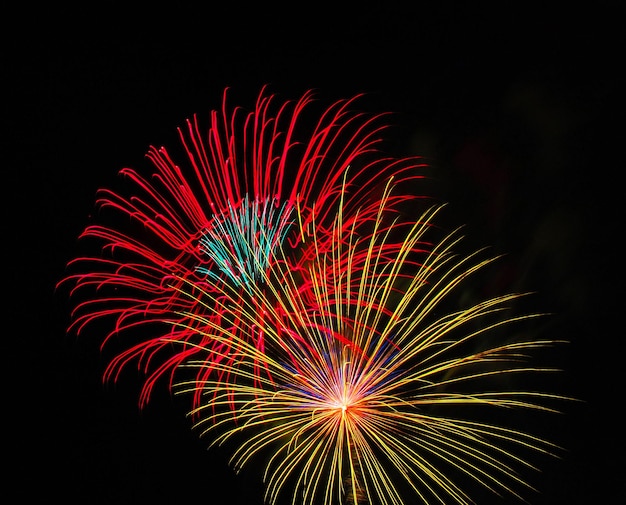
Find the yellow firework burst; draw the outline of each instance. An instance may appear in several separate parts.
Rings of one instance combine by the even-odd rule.
[[[407,224],[390,215],[387,205],[394,186],[390,181],[381,199],[378,215],[367,231],[354,218],[352,227],[344,227],[340,201],[332,234],[333,245],[310,259],[306,272],[293,273],[287,261],[277,261],[251,289],[250,297],[241,297],[224,284],[203,293],[196,285],[182,290],[210,312],[221,311],[224,320],[238,321],[239,331],[231,333],[197,311],[188,315],[190,329],[201,332],[202,341],[214,341],[209,350],[213,359],[188,362],[194,378],[177,384],[178,394],[202,394],[203,402],[191,412],[196,428],[214,444],[228,444],[233,450],[231,463],[237,471],[254,460],[265,464],[266,501],[311,504],[375,503],[394,505],[409,503],[471,503],[474,486],[522,499],[528,484],[524,472],[531,470],[534,453],[555,454],[556,446],[514,425],[517,410],[553,411],[552,402],[563,398],[555,394],[516,387],[516,377],[528,378],[555,370],[533,365],[526,359],[538,349],[558,343],[524,336],[523,325],[538,314],[511,315],[510,307],[523,293],[506,294],[459,307],[455,300],[460,288],[495,258],[482,259],[484,251],[461,257],[454,252],[462,238],[458,230],[431,241],[430,236],[441,206],[429,207],[417,222]],[[259,332],[258,321],[263,320],[264,346],[263,350],[240,335]],[[207,374],[197,374],[197,368],[207,368]],[[317,240],[313,221],[312,240]]]

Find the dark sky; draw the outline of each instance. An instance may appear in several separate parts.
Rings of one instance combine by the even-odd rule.
[[[397,127],[388,147],[399,155],[422,154],[432,159],[433,191],[451,202],[451,215],[464,224],[477,244],[493,244],[498,252],[509,252],[516,286],[539,291],[541,301],[556,314],[550,332],[571,342],[564,358],[563,390],[584,400],[555,422],[555,435],[569,448],[563,461],[548,464],[530,503],[542,504],[624,503],[623,435],[618,414],[625,387],[620,372],[624,333],[618,303],[623,267],[616,262],[623,226],[621,176],[625,166],[615,147],[623,141],[624,113],[617,103],[623,92],[624,11],[619,2],[595,2],[593,8],[531,9],[525,4],[486,10],[468,6],[406,7],[384,2],[385,7],[323,8],[316,4],[284,11],[257,7],[183,8],[177,4],[132,15],[123,7],[63,12],[58,7],[7,16],[3,45],[5,148],[5,251],[9,284],[6,319],[9,408],[4,411],[15,427],[4,431],[12,449],[6,457],[21,503],[112,504],[261,504],[258,475],[233,476],[221,453],[206,451],[166,393],[140,414],[136,404],[136,383],[102,386],[97,342],[76,341],[65,336],[69,305],[53,289],[76,250],[76,240],[92,211],[96,189],[114,183],[119,168],[148,166],[144,156],[148,146],[177,142],[175,128],[193,113],[203,114],[220,107],[223,87],[232,87],[234,100],[250,107],[263,84],[286,98],[296,98],[309,88],[317,89],[320,98],[329,102],[365,91],[370,112],[393,111]]]

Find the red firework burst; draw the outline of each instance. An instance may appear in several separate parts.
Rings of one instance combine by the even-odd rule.
[[[122,370],[134,362],[145,375],[140,395],[141,407],[148,401],[156,382],[167,376],[170,384],[177,367],[202,349],[204,361],[238,360],[225,351],[225,338],[211,339],[211,332],[195,327],[200,320],[222,334],[245,339],[262,352],[265,325],[286,326],[265,318],[290,317],[276,309],[269,311],[257,304],[255,295],[266,275],[260,275],[278,261],[273,253],[278,245],[292,275],[301,277],[300,299],[311,297],[306,265],[331,245],[332,227],[337,225],[335,210],[340,207],[345,215],[340,224],[347,230],[378,221],[379,197],[390,178],[397,184],[421,177],[419,169],[423,164],[419,158],[392,159],[380,153],[381,132],[386,129],[385,114],[365,115],[351,108],[360,96],[337,101],[312,118],[306,117],[315,100],[310,90],[296,100],[282,102],[263,88],[252,110],[229,106],[225,90],[221,110],[211,111],[207,128],[196,115],[178,130],[182,151],[177,157],[164,148],[150,147],[146,155],[153,170],[145,172],[126,167],[119,172],[128,180],[128,192],[120,193],[105,188],[98,192],[97,205],[101,210],[111,210],[110,221],[90,224],[80,238],[97,240],[99,253],[78,257],[68,264],[68,275],[58,284],[71,286],[71,296],[78,301],[72,314],[70,330],[78,333],[96,321],[108,320],[111,324],[103,337],[102,347],[119,335],[124,349],[111,360],[104,372],[104,380],[116,380]],[[216,282],[223,283],[212,309],[195,302],[192,293],[181,294],[182,287],[201,286],[204,296]],[[245,298],[246,311],[256,313],[257,323],[242,333],[239,316],[228,300]],[[414,197],[403,194],[391,198],[387,207],[391,209]],[[198,381],[211,371],[211,366],[200,369]],[[171,342],[188,342],[188,346],[172,346]]]

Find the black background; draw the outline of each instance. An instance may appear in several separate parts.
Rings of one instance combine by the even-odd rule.
[[[153,503],[260,504],[262,493],[255,472],[234,476],[220,451],[205,451],[176,403],[160,392],[151,406],[139,413],[134,380],[103,386],[99,379],[104,365],[95,340],[66,337],[69,303],[53,291],[67,263],[76,253],[77,237],[89,220],[97,188],[119,183],[116,173],[122,166],[147,167],[146,147],[177,142],[175,128],[193,113],[203,114],[220,107],[223,88],[233,88],[233,102],[250,107],[263,84],[285,98],[296,98],[311,87],[327,102],[365,91],[368,112],[392,111],[397,128],[387,147],[394,155],[423,154],[432,162],[433,191],[451,203],[451,213],[477,244],[493,244],[497,252],[508,252],[514,287],[537,290],[541,301],[555,314],[549,336],[572,342],[564,353],[563,392],[583,399],[555,421],[553,436],[568,448],[562,461],[548,463],[529,502],[539,504],[624,504],[623,433],[620,413],[624,399],[622,297],[622,191],[624,114],[618,102],[623,92],[624,12],[620,2],[595,2],[592,7],[551,8],[518,3],[489,9],[468,3],[386,3],[382,6],[327,7],[321,5],[186,7],[178,2],[134,12],[126,4],[105,3],[98,7],[38,7],[5,16],[3,51],[4,115],[3,156],[5,287],[5,410],[9,488],[15,486],[16,503]]]

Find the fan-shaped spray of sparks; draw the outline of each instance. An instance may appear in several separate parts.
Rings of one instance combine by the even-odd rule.
[[[222,216],[215,216],[212,224],[200,239],[200,245],[203,253],[213,260],[214,270],[204,267],[198,267],[197,271],[206,275],[213,279],[223,279],[233,286],[251,286],[260,279],[262,273],[270,267],[274,251],[278,245],[285,242],[293,224],[289,219],[291,214],[284,203],[279,209],[273,202],[250,202],[246,196],[237,210],[229,205],[228,213]]]
[[[557,447],[524,431],[488,420],[491,413],[508,409],[551,410],[550,401],[561,398],[553,394],[513,389],[509,379],[553,370],[532,367],[524,360],[531,351],[556,343],[514,336],[514,326],[535,316],[510,316],[505,309],[522,294],[511,294],[489,299],[441,315],[441,310],[465,281],[494,259],[479,259],[480,253],[461,258],[453,253],[461,238],[456,231],[424,248],[439,207],[430,209],[414,224],[390,219],[391,185],[383,195],[373,228],[363,235],[356,226],[344,227],[344,208],[338,204],[329,246],[306,264],[314,304],[299,297],[302,279],[294,277],[281,247],[272,253],[281,258],[263,273],[268,291],[250,285],[258,304],[276,312],[271,320],[278,324],[266,326],[263,351],[241,336],[259,326],[259,314],[248,299],[234,296],[233,286],[215,282],[207,292],[185,280],[179,288],[208,312],[219,304],[225,320],[236,320],[241,330],[230,334],[197,310],[172,323],[191,331],[202,326],[203,338],[223,346],[223,358],[209,366],[204,359],[183,364],[191,370],[210,368],[204,379],[178,383],[179,393],[202,393],[202,401],[192,412],[198,429],[215,444],[235,443],[232,463],[237,470],[253,460],[265,461],[266,500],[276,504],[281,496],[291,496],[291,503],[374,503],[399,505],[420,500],[425,503],[472,503],[466,485],[473,483],[497,493],[521,497],[527,484],[521,471],[533,467],[526,457],[535,451],[551,454]],[[511,332],[504,342],[493,342],[494,335],[504,328]],[[233,356],[238,356],[236,368],[229,363]]]
[[[320,229],[332,225],[331,210],[339,199],[346,170],[351,167],[348,186],[359,189],[344,206],[361,209],[360,220],[374,219],[377,205],[369,196],[391,176],[407,180],[420,177],[415,169],[422,163],[417,159],[392,160],[375,154],[381,133],[387,126],[380,115],[367,116],[349,109],[359,97],[336,102],[317,117],[306,115],[314,100],[309,91],[298,100],[280,103],[263,89],[252,112],[244,113],[241,108],[229,109],[225,92],[222,111],[212,111],[208,128],[205,132],[196,116],[179,133],[184,153],[180,162],[164,148],[150,148],[147,156],[155,170],[150,178],[129,167],[121,171],[133,188],[129,195],[101,189],[98,202],[101,209],[114,211],[112,224],[91,224],[81,236],[97,240],[104,254],[81,257],[70,263],[71,272],[60,284],[71,284],[73,296],[82,296],[73,314],[72,328],[79,333],[93,322],[109,318],[113,323],[103,345],[119,334],[127,344],[106,369],[105,378],[116,378],[129,363],[134,362],[147,374],[140,401],[144,405],[159,377],[172,374],[176,367],[197,351],[197,345],[212,346],[216,341],[202,338],[202,333],[186,327],[198,315],[237,338],[247,338],[257,349],[263,349],[263,331],[240,332],[237,318],[224,319],[217,296],[216,307],[198,306],[194,300],[179,295],[179,288],[193,283],[202,292],[217,288],[217,293],[229,292],[227,298],[249,297],[275,261],[273,252],[278,246],[294,272],[325,247]],[[308,233],[315,204],[318,236],[314,244]],[[162,322],[183,312],[176,326],[164,329]],[[175,349],[169,344],[171,339],[195,344]],[[222,360],[219,345],[211,359]],[[258,329],[270,323],[259,321]],[[257,305],[259,313],[268,312]],[[397,203],[409,197],[398,197]]]

